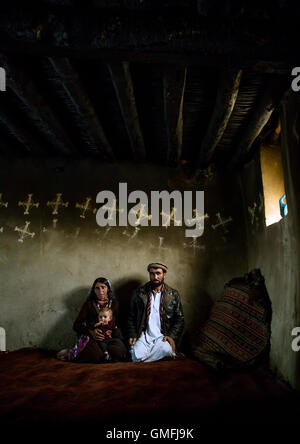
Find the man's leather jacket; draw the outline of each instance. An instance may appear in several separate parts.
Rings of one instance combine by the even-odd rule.
[[[162,324],[161,331],[164,336],[170,336],[176,342],[178,341],[183,331],[184,325],[184,317],[179,292],[165,284],[165,295],[163,303],[162,318]],[[150,284],[149,282],[136,290],[133,294],[131,301],[128,319],[128,336],[131,338],[139,338],[145,327],[146,319],[146,309],[148,297],[148,293],[150,290]]]

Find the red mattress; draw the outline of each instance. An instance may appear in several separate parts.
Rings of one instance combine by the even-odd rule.
[[[219,374],[198,362],[189,358],[149,363],[82,364],[58,361],[55,357],[55,352],[26,348],[0,355],[0,410],[1,426],[15,427],[25,425],[52,425],[75,428],[79,424],[97,424],[105,434],[107,428],[114,426],[144,425],[188,427],[195,425],[220,424],[292,423],[295,419],[293,415],[294,407],[299,401],[298,393],[289,389],[286,385],[275,380],[274,376],[265,368],[243,371],[229,371]]]

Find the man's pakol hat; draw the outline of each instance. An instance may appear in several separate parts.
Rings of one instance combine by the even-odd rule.
[[[161,263],[150,263],[147,267],[147,271],[149,272],[151,268],[160,268],[165,272],[169,271],[168,270],[168,267],[165,265]]]

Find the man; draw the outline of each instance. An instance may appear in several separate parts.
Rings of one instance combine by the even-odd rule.
[[[159,263],[150,263],[147,268],[149,273],[150,281],[135,291],[132,297],[128,320],[129,345],[131,346],[130,354],[133,362],[145,362],[156,361],[166,357],[174,357],[176,353],[176,344],[182,333],[184,325],[184,318],[182,306],[178,291],[168,286],[164,281],[168,268],[166,265]]]

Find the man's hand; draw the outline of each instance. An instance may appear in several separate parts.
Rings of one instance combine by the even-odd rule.
[[[136,342],[137,338],[129,338],[129,344],[130,346],[134,346]]]
[[[173,352],[177,351],[176,350],[176,348],[175,341],[169,336],[165,336],[163,339],[164,343],[166,341],[168,341],[171,346]]]

